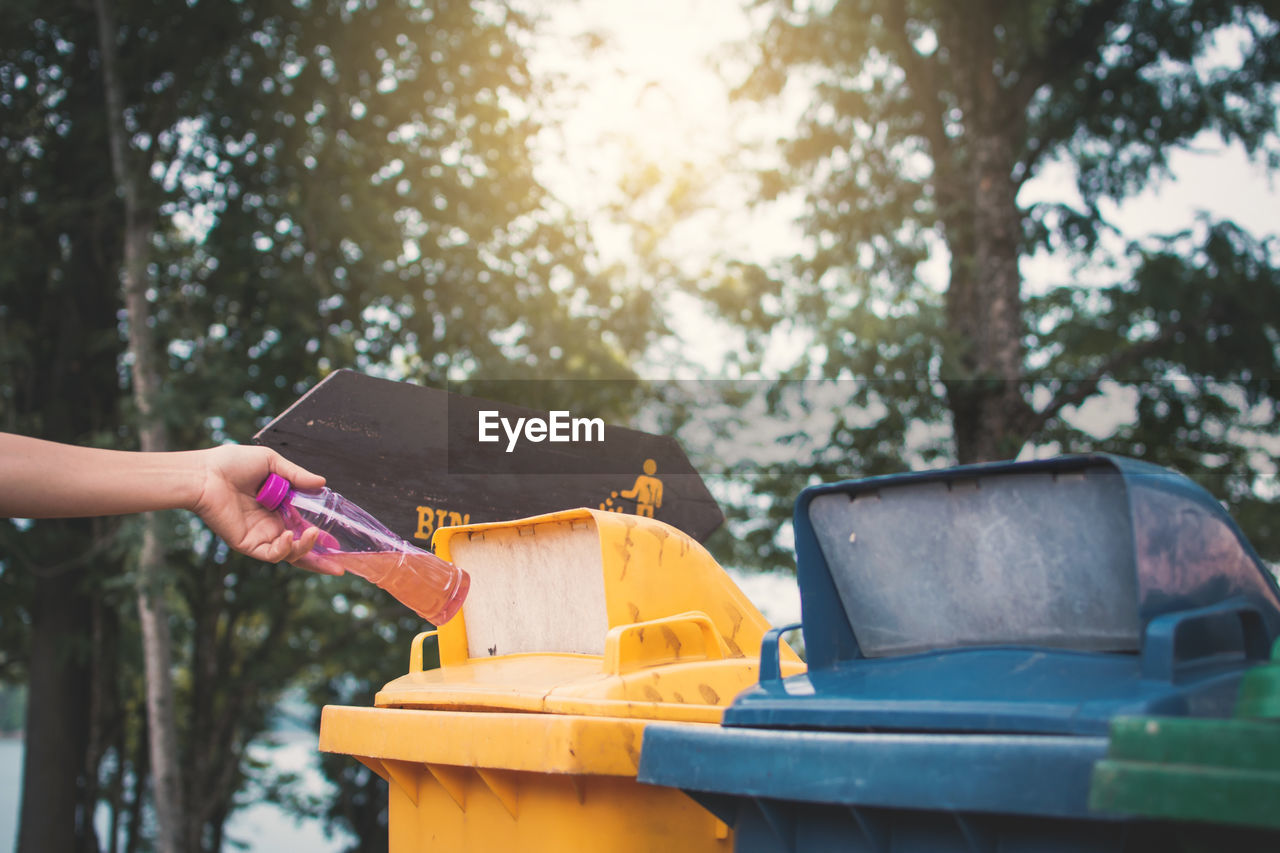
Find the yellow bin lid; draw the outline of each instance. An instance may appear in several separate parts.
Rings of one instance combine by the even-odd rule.
[[[375,697],[377,707],[475,711],[514,711],[717,723],[734,696],[757,680],[760,641],[770,625],[707,551],[684,532],[651,518],[582,508],[514,521],[442,528],[433,537],[435,552],[471,574],[471,591],[460,613],[436,631],[418,635],[412,646],[409,673],[388,683]],[[424,671],[422,645],[433,634],[438,635],[441,668]],[[791,648],[782,648],[784,675],[805,669]]]

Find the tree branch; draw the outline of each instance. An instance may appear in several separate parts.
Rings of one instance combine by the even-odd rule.
[[[1059,415],[1066,407],[1079,405],[1097,392],[1101,382],[1121,368],[1140,362],[1158,351],[1178,333],[1188,328],[1190,324],[1184,320],[1167,327],[1156,337],[1136,344],[1114,353],[1091,374],[1082,380],[1066,383],[1044,409],[1038,412],[1028,409],[1029,416],[1022,430],[1025,439],[1029,440],[1051,420]]]
[[[1057,86],[1076,73],[1086,60],[1097,53],[1105,29],[1124,5],[1125,0],[1103,0],[1087,7],[1078,26],[1073,29],[1063,19],[1067,1],[1060,0],[1051,17],[1050,32],[1063,33],[1043,53],[1030,59],[1018,83],[1009,94],[1009,107],[1026,122],[1027,109],[1033,97],[1044,85]],[[1058,133],[1044,134],[1032,144],[1027,144],[1018,164],[1020,170],[1015,178],[1015,185],[1020,187],[1031,175],[1036,164],[1044,154],[1076,129],[1076,122],[1066,122]],[[1096,104],[1101,94],[1100,86],[1091,85],[1086,93],[1089,108]]]
[[[1011,106],[1023,111],[1031,99],[1042,86],[1055,84],[1074,71],[1088,58],[1097,53],[1098,43],[1108,25],[1124,5],[1127,0],[1101,0],[1087,5],[1077,26],[1049,26],[1050,32],[1058,33],[1060,37],[1051,42],[1043,53],[1032,58],[1036,73],[1029,73],[1031,64],[1011,93]],[[1064,10],[1069,4],[1064,0],[1059,0],[1050,20],[1055,24],[1062,20]]]

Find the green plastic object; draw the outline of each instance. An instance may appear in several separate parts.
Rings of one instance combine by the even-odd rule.
[[[1234,719],[1151,717],[1116,718],[1112,723],[1107,757],[1094,765],[1090,793],[1089,808],[1104,812],[1280,831],[1280,680],[1280,640],[1272,648],[1272,661],[1253,668],[1243,676]]]
[[[1280,740],[1280,727],[1271,722],[1177,718],[1120,718],[1113,723],[1108,757],[1095,765],[1090,792],[1091,809],[1150,817],[1280,829]]]
[[[1243,677],[1235,713],[1237,718],[1280,720],[1280,638],[1271,649],[1271,663],[1255,667],[1247,671]]]

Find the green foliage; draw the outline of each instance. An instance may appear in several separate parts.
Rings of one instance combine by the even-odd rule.
[[[1061,353],[1035,381],[1059,399],[1077,399],[1096,389],[1100,375],[1134,399],[1134,416],[1101,438],[1058,417],[1047,420],[1037,440],[1069,450],[1099,449],[1143,458],[1187,473],[1230,507],[1256,547],[1271,560],[1280,552],[1280,537],[1267,516],[1276,484],[1266,472],[1276,471],[1274,378],[1280,365],[1280,272],[1275,263],[1280,254],[1275,238],[1259,241],[1232,224],[1205,220],[1189,231],[1131,251],[1136,269],[1130,282],[1089,292],[1065,288],[1029,303],[1030,314],[1041,316],[1046,332],[1036,336],[1037,349]],[[1122,363],[1116,357],[1117,347],[1126,357]],[[1099,300],[1082,306],[1083,299]]]
[[[235,4],[120,0],[115,5],[133,168],[150,177],[142,202],[152,213],[152,306],[164,373],[160,406],[177,449],[249,438],[328,371],[344,366],[435,384],[528,378],[621,378],[659,327],[650,297],[599,273],[584,229],[539,183],[532,167],[538,91],[526,58],[533,19],[517,5],[457,0]],[[73,2],[7,7],[0,38],[0,428],[115,447],[135,445],[119,314],[120,215],[108,163],[94,18]],[[273,798],[305,810],[317,808],[247,758],[248,746],[268,729],[283,692],[302,689],[311,701],[371,702],[374,689],[399,674],[409,639],[424,625],[369,584],[259,564],[232,553],[186,515],[165,518],[186,800],[206,850],[222,846],[222,826],[251,778]],[[127,558],[137,546],[132,522],[97,524],[70,538],[63,526],[41,522],[24,531],[5,525],[0,592],[0,664],[5,678],[21,678],[29,646],[30,567],[75,558],[89,566],[82,586],[95,600],[92,632],[64,640],[95,662],[88,802],[105,805],[112,849],[146,833],[147,762],[139,638]],[[360,836],[364,849],[386,846],[383,783],[345,758],[326,763],[340,788],[327,817]],[[613,394],[590,405],[617,413],[631,403]],[[575,385],[567,382],[554,393],[572,404]]]
[[[76,443],[112,446],[119,444],[117,362],[121,352],[116,275],[122,244],[112,224],[119,219],[101,129],[87,128],[78,117],[101,110],[102,88],[89,52],[70,50],[71,39],[92,39],[92,21],[77,10],[45,8],[36,21],[37,4],[21,4],[0,18],[0,428]],[[110,691],[119,671],[111,654],[115,612],[102,600],[124,572],[116,524],[100,520],[0,524],[0,659],[4,681],[25,681],[36,666],[45,677],[31,687],[25,725],[28,743],[67,745],[86,753],[67,764],[39,768],[45,775],[78,773],[81,767],[97,767],[108,744],[122,736]],[[96,779],[79,786],[73,776],[47,786],[38,806],[57,827],[48,832],[84,833],[87,828],[75,815],[90,815],[97,796]]]
[[[1276,495],[1275,369],[1280,336],[1275,319],[1280,290],[1276,246],[1225,222],[1188,223],[1188,233],[1117,250],[1117,233],[1101,203],[1119,203],[1168,176],[1169,154],[1212,137],[1238,145],[1260,162],[1280,167],[1280,26],[1273,4],[1123,0],[1050,0],[996,5],[853,0],[826,4],[769,3],[757,38],[742,48],[753,69],[736,91],[743,100],[812,96],[799,124],[782,142],[786,167],[761,174],[760,199],[803,196],[806,245],[762,272],[710,289],[710,304],[762,349],[776,325],[803,339],[794,365],[780,380],[793,394],[827,400],[821,382],[803,386],[795,379],[843,380],[848,391],[831,419],[791,411],[773,412],[818,438],[754,482],[773,497],[763,510],[758,492],[733,509],[734,528],[752,543],[723,551],[756,566],[786,561],[775,531],[801,486],[818,479],[1039,452],[1103,449],[1173,466],[1201,480],[1234,511],[1266,557],[1280,558],[1280,541],[1264,518]],[[1039,252],[1108,285],[1069,283],[1030,293],[1021,280],[1019,262]],[[1022,201],[1021,189],[1052,164],[1070,165],[1079,198],[1037,203]],[[1100,407],[1109,417],[1101,427],[1093,416]]]

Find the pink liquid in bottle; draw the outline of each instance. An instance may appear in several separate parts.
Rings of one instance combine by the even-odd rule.
[[[258,493],[258,503],[277,512],[296,539],[313,526],[321,531],[312,550],[297,561],[298,565],[334,574],[351,572],[377,585],[435,626],[444,624],[459,611],[469,590],[470,582],[467,573],[450,563],[401,539],[353,503],[327,488],[312,493],[296,491],[281,477],[272,473]]]
[[[410,552],[386,551],[367,553],[349,553],[341,555],[341,565],[346,571],[362,577],[383,589],[434,625],[444,624],[460,609],[469,590],[470,580],[467,574],[450,563],[428,552],[422,551]]]

